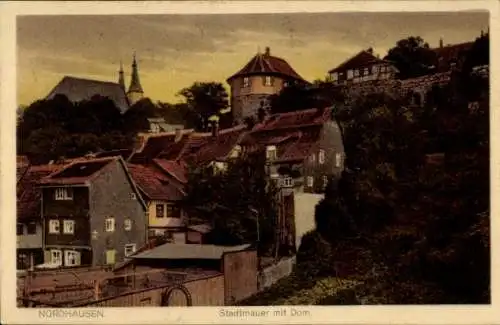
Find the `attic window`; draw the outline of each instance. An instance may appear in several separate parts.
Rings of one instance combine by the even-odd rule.
[[[269,160],[275,160],[277,157],[277,151],[275,146],[268,146],[266,149],[266,158]]]
[[[55,191],[55,200],[72,200],[73,198],[73,192],[71,188],[57,188]]]

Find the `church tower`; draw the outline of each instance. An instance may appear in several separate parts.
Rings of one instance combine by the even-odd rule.
[[[125,93],[125,83],[123,67],[121,60],[120,63],[119,78],[118,82],[120,86],[123,90]]]
[[[132,67],[131,81],[130,84],[127,94],[127,96],[129,100],[130,105],[132,105],[138,101],[143,98],[143,94],[144,94],[142,87],[140,83],[137,64],[136,59],[135,53],[134,52]]]

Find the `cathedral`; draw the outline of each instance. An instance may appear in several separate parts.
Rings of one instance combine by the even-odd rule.
[[[120,63],[118,82],[113,82],[89,79],[71,76],[64,76],[60,82],[56,85],[45,99],[51,99],[58,94],[66,96],[71,102],[78,102],[84,100],[90,100],[93,96],[97,95],[111,99],[123,115],[129,108],[144,97],[144,92],[140,82],[138,67],[135,52],[133,58],[130,84],[128,90],[126,89],[125,82],[124,72],[122,63]]]

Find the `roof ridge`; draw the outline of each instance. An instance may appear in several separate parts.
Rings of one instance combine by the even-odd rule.
[[[107,81],[95,79],[86,78],[82,77],[78,77],[67,75],[65,75],[62,80],[72,79],[77,80],[95,82],[100,83],[104,83],[120,86],[119,83],[111,81]]]

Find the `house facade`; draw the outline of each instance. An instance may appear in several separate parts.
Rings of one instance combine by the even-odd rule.
[[[268,46],[264,53],[258,53],[239,71],[227,79],[227,83],[230,85],[231,93],[230,103],[233,114],[233,119],[237,124],[242,122],[247,117],[256,116],[260,107],[267,107],[267,100],[270,95],[278,94],[283,88],[292,83],[307,83],[285,60],[279,57],[271,55],[270,49]]]
[[[144,199],[147,207],[147,219],[148,239],[161,238],[168,242],[177,243],[185,243],[186,239],[186,235],[187,215],[181,207],[180,203],[184,195],[182,188],[183,185],[180,179],[175,179],[172,174],[162,173],[162,169],[171,173],[176,174],[172,165],[177,164],[174,162],[157,160],[159,168],[135,164],[128,164],[128,168]]]
[[[45,263],[55,267],[95,266],[112,265],[123,260],[127,256],[133,254],[138,247],[145,245],[147,237],[146,207],[135,184],[129,174],[124,161],[121,157],[111,157],[77,161],[42,179],[39,183],[42,193],[41,202],[44,256]]]
[[[397,69],[390,62],[381,59],[373,54],[372,48],[358,52],[359,53],[348,59],[335,68],[328,71],[328,79],[335,85],[345,85],[356,84],[368,81],[379,80],[387,80],[394,79],[397,72]]]
[[[268,163],[268,173],[270,177],[280,188],[278,198],[280,209],[280,241],[283,247],[298,247],[302,235],[315,227],[314,220],[314,207],[323,196],[327,181],[337,181],[340,177],[344,164],[345,157],[342,138],[342,133],[337,122],[332,119],[332,108],[314,109],[272,115],[263,122],[255,126],[240,143],[244,151],[264,150]]]
[[[58,170],[62,166],[56,165],[41,165],[37,166],[29,166],[18,171],[17,192],[17,222],[16,229],[17,269],[31,269],[44,262],[44,249],[43,232],[41,206],[41,191],[36,185],[41,179]]]

